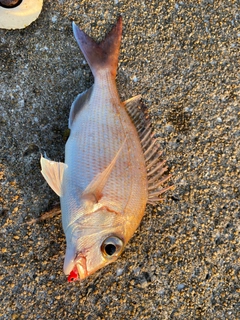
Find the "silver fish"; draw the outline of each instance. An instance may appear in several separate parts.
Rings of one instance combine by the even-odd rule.
[[[140,106],[140,96],[135,97],[123,103],[120,100],[115,82],[122,30],[122,18],[120,17],[110,32],[102,42],[97,43],[73,23],[73,32],[78,44],[88,63],[94,76],[94,84],[90,89],[78,95],[71,107],[69,121],[70,135],[66,144],[65,155],[65,163],[60,163],[41,158],[42,173],[51,188],[60,196],[63,228],[66,236],[67,247],[64,264],[64,272],[68,277],[69,281],[85,278],[106,265],[116,260],[140,223],[144,213],[147,202],[154,204],[159,202],[159,195],[172,187],[160,187],[170,176],[165,176],[159,179],[167,169],[164,162],[159,161],[160,153],[155,140],[153,140],[149,121],[144,119]]]

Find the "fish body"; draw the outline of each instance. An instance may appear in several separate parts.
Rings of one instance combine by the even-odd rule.
[[[140,140],[139,132],[129,114],[135,114],[139,103],[139,97],[134,98],[125,103],[120,102],[115,79],[117,67],[122,29],[122,20],[120,16],[117,23],[102,42],[96,43],[73,23],[73,31],[80,48],[89,64],[94,76],[94,84],[90,89],[77,96],[71,107],[69,121],[70,135],[65,147],[65,163],[57,163],[41,157],[42,172],[48,183],[59,196],[61,201],[62,223],[66,238],[67,246],[64,264],[64,273],[69,276],[69,281],[85,278],[104,266],[116,260],[135,231],[142,219],[149,196],[149,179],[147,170],[156,162],[156,158],[149,155],[155,147],[155,142],[151,143],[151,130],[147,127],[141,128],[144,137]],[[156,201],[156,196],[162,192],[157,189],[156,180],[152,177],[152,190],[155,190],[152,197],[152,202]],[[164,162],[156,167],[165,172]],[[146,154],[150,160],[150,165],[146,166]],[[126,110],[130,104],[130,112]]]

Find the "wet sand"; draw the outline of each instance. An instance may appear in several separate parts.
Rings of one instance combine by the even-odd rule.
[[[0,151],[0,298],[1,304],[0,319],[206,319],[240,319],[239,258],[239,31],[239,15],[236,1],[205,1],[189,4],[184,2],[158,1],[56,1],[45,0],[43,10],[37,21],[25,29],[12,31],[0,30],[0,120],[1,126]],[[65,239],[62,229],[60,215],[31,225],[25,223],[37,218],[57,204],[58,198],[48,187],[40,173],[39,154],[45,152],[52,160],[63,161],[70,106],[76,95],[91,86],[93,79],[89,68],[79,50],[72,33],[71,24],[73,20],[90,35],[100,40],[115,22],[120,13],[123,17],[124,26],[117,82],[122,101],[141,93],[150,114],[156,134],[164,151],[176,189],[166,195],[165,200],[156,207],[148,206],[141,225],[117,262],[106,267],[82,282],[68,283],[62,271],[65,248]]]

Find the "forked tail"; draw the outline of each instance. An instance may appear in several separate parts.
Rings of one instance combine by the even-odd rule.
[[[119,17],[117,23],[107,35],[104,40],[99,43],[96,42],[83,31],[79,29],[73,21],[73,32],[76,40],[90,67],[95,78],[100,70],[107,70],[115,79],[117,71],[118,59],[120,46],[122,31],[122,17]]]

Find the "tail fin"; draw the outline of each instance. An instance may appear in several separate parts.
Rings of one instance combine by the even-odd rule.
[[[78,28],[76,24],[73,21],[73,32],[76,40],[90,67],[95,78],[98,72],[98,71],[103,69],[108,70],[115,79],[116,75],[117,69],[120,45],[122,32],[122,17],[119,17],[117,23],[107,35],[105,39],[99,43],[96,42],[84,32]]]

